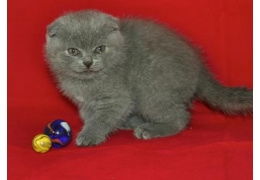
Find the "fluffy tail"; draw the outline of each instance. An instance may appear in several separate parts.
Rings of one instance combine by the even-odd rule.
[[[197,95],[199,98],[207,103],[212,107],[220,110],[224,112],[229,114],[248,113],[252,113],[253,105],[253,94],[252,90],[249,90],[245,88],[239,88],[225,87],[218,83],[212,76],[210,76],[212,75],[205,70],[201,72],[199,82],[198,84]]]

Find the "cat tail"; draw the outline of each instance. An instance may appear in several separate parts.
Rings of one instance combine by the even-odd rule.
[[[197,96],[203,101],[204,101],[209,104],[209,106],[222,111],[229,114],[237,114],[242,113],[240,114],[252,113],[253,111],[253,91],[246,88],[240,87],[226,87],[217,82],[207,70],[203,69],[203,70],[200,74],[197,91]]]

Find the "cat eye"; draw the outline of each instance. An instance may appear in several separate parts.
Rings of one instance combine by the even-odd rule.
[[[67,49],[68,54],[72,55],[73,56],[77,56],[81,53],[80,52],[78,49],[74,48],[71,48]]]
[[[104,45],[103,45],[96,47],[96,49],[94,51],[94,53],[99,54],[103,53],[105,50],[106,46]]]

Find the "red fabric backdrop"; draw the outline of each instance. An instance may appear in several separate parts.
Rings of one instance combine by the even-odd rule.
[[[120,131],[112,135],[107,142],[99,146],[82,148],[76,147],[74,143],[76,135],[81,125],[76,109],[68,100],[59,94],[49,73],[44,60],[43,49],[46,25],[58,16],[67,11],[92,8],[101,10],[117,16],[134,15],[141,17],[156,19],[179,31],[195,44],[203,49],[207,62],[220,81],[226,85],[233,86],[245,85],[252,88],[252,0],[246,0],[145,0],[134,1],[112,0],[24,0],[8,0],[8,176],[10,180],[23,179],[39,180],[54,179],[79,180],[83,179],[94,180],[160,179],[197,180],[245,180],[252,179],[252,118],[248,116],[226,116],[210,110],[200,103],[196,103],[192,111],[192,120],[190,128],[176,136],[145,141],[135,139],[130,131]],[[58,150],[52,150],[45,154],[38,154],[31,149],[31,141],[34,135],[42,132],[43,127],[50,121],[57,118],[63,118],[71,124],[74,134],[73,141],[68,147]]]

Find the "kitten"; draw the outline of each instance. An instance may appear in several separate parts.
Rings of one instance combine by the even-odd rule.
[[[80,146],[96,145],[106,140],[109,133],[121,128],[133,129],[136,137],[140,139],[149,139],[177,134],[185,128],[189,121],[190,114],[187,110],[191,105],[192,100],[197,97],[206,102],[212,107],[231,114],[252,112],[252,91],[244,88],[234,88],[224,87],[215,80],[202,63],[200,55],[180,37],[173,32],[162,26],[152,22],[136,19],[120,19],[104,13],[92,10],[86,10],[67,14],[58,18],[48,26],[46,37],[46,55],[48,63],[57,80],[60,90],[78,106],[80,116],[85,123],[76,140],[76,144]]]

